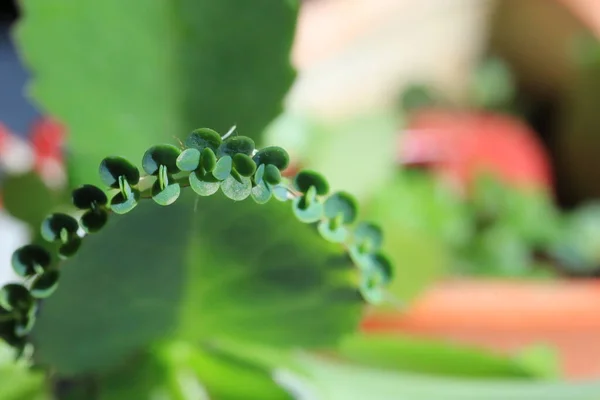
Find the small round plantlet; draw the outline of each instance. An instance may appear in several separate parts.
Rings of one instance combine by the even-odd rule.
[[[190,172],[196,170],[200,164],[201,153],[198,149],[194,148],[189,148],[182,151],[176,160],[176,164],[178,168],[182,171],[186,171]]]
[[[41,234],[44,239],[50,242],[61,242],[65,243],[71,239],[72,237],[76,235],[79,227],[77,220],[69,215],[61,213],[54,213],[49,216],[42,222],[41,229]]]
[[[169,174],[174,174],[180,171],[179,167],[177,165],[177,160],[182,151],[176,147],[169,144],[164,144],[151,147],[145,153],[142,160],[142,166],[145,172],[150,175],[158,175],[160,167],[164,166]]]
[[[280,184],[275,186],[271,186],[270,188],[273,194],[273,197],[277,200],[283,202],[290,200],[290,194],[288,188],[284,185]]]
[[[61,259],[67,259],[75,255],[81,246],[82,240],[79,236],[74,236],[67,242],[60,246],[58,250],[58,254]]]
[[[316,197],[316,190],[314,186],[312,186],[305,195],[294,199],[292,204],[294,213],[298,220],[305,223],[311,223],[319,221],[323,215],[323,206]]]
[[[378,250],[381,246],[383,242],[383,235],[382,231],[380,227],[372,223],[368,222],[360,222],[356,227],[354,231],[354,241],[357,247],[357,250],[363,253],[373,252]]]
[[[80,224],[86,233],[95,233],[102,229],[106,224],[108,220],[108,212],[103,209],[99,209],[95,210],[90,210],[83,214],[80,220]]]
[[[201,152],[206,148],[209,148],[216,152],[222,142],[221,136],[215,131],[211,129],[207,128],[200,128],[193,131],[188,137],[185,142],[185,146],[189,148],[194,148]]]
[[[60,276],[58,270],[50,270],[41,275],[32,282],[31,289],[31,295],[36,298],[42,299],[48,297],[57,289]]]
[[[380,304],[384,301],[385,295],[383,288],[383,283],[384,279],[380,271],[374,270],[370,270],[370,271],[363,273],[359,289],[361,294],[366,301],[371,304]]]
[[[326,179],[320,174],[314,171],[310,170],[302,170],[295,176],[294,181],[294,186],[299,192],[306,193],[311,187],[315,187],[317,195],[326,195],[329,191],[329,185]]]
[[[140,179],[140,174],[138,169],[133,164],[123,157],[106,157],[101,163],[99,169],[100,177],[104,184],[112,188],[120,188],[121,185],[119,177],[124,177],[131,187],[137,185]]]
[[[217,158],[214,151],[210,148],[206,148],[202,151],[201,158],[201,165],[203,169],[207,172],[211,172],[215,169],[217,162]]]
[[[16,274],[23,278],[27,278],[39,273],[41,273],[50,266],[51,260],[50,254],[44,247],[34,244],[28,244],[16,250],[13,254],[11,260],[12,267]]]
[[[328,220],[324,220],[319,223],[317,227],[319,232],[323,238],[331,242],[336,243],[341,243],[345,242],[348,236],[348,231],[346,227],[341,224],[332,224],[333,221]]]
[[[265,166],[265,168],[263,178],[269,185],[276,185],[280,183],[282,178],[280,170],[274,165],[273,164],[269,164]]]
[[[220,186],[220,182],[209,173],[203,174],[199,171],[195,171],[189,175],[189,180],[190,186],[194,192],[201,196],[209,196],[217,192]]]
[[[264,181],[262,181],[253,187],[252,186],[251,196],[257,204],[265,204],[270,200],[272,196],[272,192],[271,190]]]
[[[357,216],[358,211],[358,207],[356,199],[348,193],[344,192],[336,192],[328,197],[324,204],[324,213],[326,217],[333,220],[341,214],[341,218],[340,222],[343,224],[350,224],[354,222]]]
[[[219,149],[217,154],[221,157],[226,155],[233,156],[238,153],[245,154],[251,156],[255,149],[255,144],[253,140],[248,137],[242,136],[234,136],[224,140]]]
[[[268,164],[273,165],[281,171],[285,170],[289,164],[289,154],[283,148],[275,146],[272,146],[261,149],[253,156],[255,163],[259,166],[264,164]]]
[[[23,337],[30,333],[34,326],[36,320],[35,313],[31,312],[16,320],[14,329],[16,336]]]
[[[10,311],[18,311],[24,314],[24,313],[28,312],[33,305],[34,301],[30,291],[23,285],[14,283],[10,283],[3,286],[0,290],[0,306]]]
[[[393,267],[392,263],[389,258],[385,255],[381,253],[377,253],[372,256],[372,268],[373,268],[379,271],[381,278],[383,284],[387,284],[390,283],[393,277]]]
[[[230,175],[221,184],[221,189],[224,194],[229,198],[235,201],[240,201],[245,199],[251,194],[252,190],[252,185],[250,179],[246,177],[241,177],[241,182],[240,182]]]
[[[93,185],[85,184],[76,189],[72,193],[72,202],[75,207],[81,210],[88,210],[106,206],[108,202],[108,199],[104,191],[97,187]]]
[[[257,168],[256,164],[251,157],[247,155],[242,153],[238,153],[233,156],[233,167],[241,176],[246,177],[251,177],[255,172]]]
[[[119,192],[112,198],[110,202],[110,206],[111,210],[117,214],[125,214],[135,208],[139,202],[140,194],[139,190],[130,188],[127,198],[123,193]]]
[[[233,165],[232,158],[231,156],[224,156],[218,160],[212,172],[213,176],[217,179],[221,181],[226,179],[231,173]]]
[[[152,198],[157,204],[165,206],[169,205],[175,202],[179,196],[181,191],[180,186],[172,177],[167,174],[167,170],[165,166],[161,165],[158,178],[152,187]]]

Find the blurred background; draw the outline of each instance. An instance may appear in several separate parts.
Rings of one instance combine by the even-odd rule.
[[[48,398],[255,399],[535,399],[588,400],[600,398],[600,117],[600,2],[588,0],[315,0],[246,3],[242,0],[183,2],[166,5],[146,1],[24,0],[0,2],[0,282],[17,279],[10,267],[11,251],[38,236],[36,227],[47,212],[68,203],[68,189],[94,179],[98,160],[113,152],[137,158],[146,146],[184,136],[194,128],[207,125],[225,133],[232,124],[262,145],[281,145],[293,155],[288,175],[304,167],[323,172],[334,190],[346,190],[359,198],[362,218],[380,224],[386,236],[384,248],[397,266],[387,305],[362,307],[327,298],[337,287],[323,249],[306,232],[279,226],[249,206],[237,213],[218,202],[201,208],[195,219],[221,227],[196,250],[201,262],[176,257],[195,246],[175,247],[174,241],[186,242],[185,215],[163,210],[152,226],[148,211],[127,218],[116,235],[102,234],[67,266],[58,296],[45,304],[33,336],[40,353],[35,362],[52,370],[47,377],[25,375],[25,369],[7,364],[0,371],[0,382],[16,381],[13,399]],[[286,265],[284,291],[270,289],[281,283],[267,279],[270,266]],[[261,236],[235,247],[230,242],[261,225]],[[307,287],[306,270],[318,270],[319,294]],[[221,278],[224,267],[240,269],[239,278]],[[156,254],[139,255],[144,246],[155,247]],[[254,248],[257,262],[242,254]],[[112,292],[115,279],[123,284]],[[164,264],[175,266],[167,275]]]

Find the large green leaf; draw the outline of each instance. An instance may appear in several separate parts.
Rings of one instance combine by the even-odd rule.
[[[114,217],[103,232],[86,240],[79,254],[64,265],[61,287],[44,305],[34,332],[38,360],[67,373],[111,367],[126,355],[159,339],[175,335],[192,340],[229,337],[286,347],[334,345],[341,335],[357,326],[361,301],[356,294],[354,271],[342,254],[342,249],[321,239],[313,228],[294,220],[290,204],[275,202],[260,206],[249,201],[235,203],[219,198],[201,198],[194,213],[194,194],[188,190],[176,204],[165,208],[146,202],[126,216]]]
[[[295,76],[288,60],[297,11],[295,2],[284,0],[190,0],[168,1],[140,0],[28,0],[21,2],[24,16],[17,30],[17,41],[25,61],[35,77],[31,85],[32,96],[45,110],[58,118],[68,126],[71,170],[71,179],[78,184],[89,180],[103,156],[116,153],[126,157],[136,158],[148,147],[158,142],[171,141],[200,126],[209,126],[223,132],[236,123],[242,134],[256,137],[282,107],[282,99]]]
[[[548,382],[534,382],[523,380],[471,380],[464,378],[440,378],[423,375],[401,373],[388,370],[360,367],[314,357],[303,357],[303,364],[310,373],[311,379],[305,380],[300,386],[317,393],[319,399],[334,400],[359,400],[366,399],[389,400],[533,400],[591,400],[600,398],[600,382],[576,383]]]

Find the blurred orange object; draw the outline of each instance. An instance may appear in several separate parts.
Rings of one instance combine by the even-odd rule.
[[[416,112],[410,119],[408,129],[399,139],[399,162],[405,165],[418,165],[430,168],[445,179],[467,191],[477,176],[482,173],[490,173],[511,186],[549,190],[553,186],[549,160],[542,145],[537,139],[534,132],[517,119],[507,116],[481,112],[428,109]]]
[[[570,281],[563,280],[541,282],[490,280],[461,280],[441,282],[431,287],[404,313],[393,313],[377,312],[367,316],[363,321],[362,330],[371,333],[394,333],[411,334],[475,345],[503,352],[516,352],[528,346],[541,343],[553,346],[558,352],[565,377],[575,379],[600,378],[600,314],[597,309],[600,302],[600,280]]]

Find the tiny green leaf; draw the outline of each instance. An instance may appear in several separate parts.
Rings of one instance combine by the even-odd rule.
[[[177,166],[180,170],[185,171],[194,171],[199,167],[201,154],[199,150],[195,148],[189,148],[182,151],[178,157],[176,161]]]
[[[190,186],[194,192],[201,196],[209,196],[217,192],[220,186],[220,182],[214,182],[215,178],[209,174],[203,175],[198,171],[197,171],[190,174],[189,177]]]
[[[66,214],[58,213],[54,213],[49,216],[42,222],[41,229],[41,234],[44,239],[50,242],[64,241],[69,239],[76,234],[79,227],[78,222],[72,217]],[[61,231],[63,236],[67,236],[61,238]]]
[[[174,181],[172,177],[168,177],[167,180],[166,186],[162,187],[161,183],[158,179],[154,183],[152,187],[152,199],[158,204],[163,206],[167,206],[175,202],[178,198],[181,192],[180,185]]]
[[[270,164],[275,166],[281,171],[285,170],[289,164],[289,156],[286,150],[280,147],[274,146],[270,146],[260,150],[255,154],[253,158],[258,166],[265,164]]]
[[[246,177],[241,177],[242,182],[238,182],[234,177],[230,175],[222,182],[221,187],[222,192],[229,198],[235,201],[240,201],[245,199],[251,194],[252,190],[252,185],[250,179]]]
[[[79,236],[75,236],[71,238],[58,249],[58,254],[61,259],[66,259],[71,257],[76,254],[82,244],[82,240]]]
[[[255,172],[257,168],[256,164],[251,157],[242,153],[238,153],[233,156],[233,165],[235,169],[240,175],[244,177],[248,177],[252,176]]]
[[[208,128],[200,128],[193,131],[188,137],[185,142],[185,146],[189,148],[194,148],[201,152],[206,148],[211,148],[215,153],[223,141],[220,136],[216,131]]]
[[[268,202],[272,196],[272,192],[270,188],[266,184],[264,181],[262,181],[252,188],[251,196],[257,204],[264,204]]]
[[[281,172],[275,165],[269,164],[265,166],[264,177],[263,177],[266,182],[271,185],[276,185],[280,183],[281,181]]]
[[[34,326],[36,318],[35,317],[35,313],[31,312],[16,321],[15,328],[15,334],[20,337],[25,336],[30,333]]]
[[[10,283],[3,286],[0,290],[0,306],[10,311],[16,310],[23,314],[29,311],[33,305],[34,301],[32,295],[26,287],[20,284],[14,283]]]
[[[384,292],[382,283],[383,279],[380,271],[376,270],[372,270],[367,272],[363,273],[359,289],[363,297],[368,303],[375,304],[381,304],[384,299]]]
[[[332,227],[330,221],[324,220],[318,224],[318,230],[322,237],[327,240],[334,243],[341,243],[345,242],[348,235],[348,231],[346,227],[342,225],[334,226]]]
[[[294,199],[292,203],[294,213],[298,220],[305,223],[311,223],[319,221],[323,215],[323,206],[318,200],[314,199],[310,204],[306,204],[307,196],[302,196]]]
[[[280,185],[270,187],[274,197],[275,198],[279,201],[285,202],[286,201],[290,200],[288,188],[284,185],[280,184]]]
[[[16,250],[13,254],[11,260],[12,267],[16,274],[21,277],[26,278],[35,275],[40,270],[46,269],[51,264],[51,257],[49,252],[41,246],[34,244],[28,244]]]
[[[86,233],[94,233],[99,231],[103,227],[104,227],[108,219],[108,211],[101,209],[91,210],[83,214],[81,218],[80,223],[82,227]]]
[[[255,144],[253,140],[248,137],[242,136],[233,136],[223,141],[223,142],[219,148],[217,154],[221,157],[227,155],[232,156],[239,153],[245,154],[251,156],[255,148]]]
[[[115,195],[111,200],[110,205],[112,211],[118,214],[124,214],[130,211],[135,208],[138,203],[140,196],[140,192],[136,189],[132,189],[131,194],[132,195],[127,198],[120,192]]]
[[[383,235],[382,231],[380,227],[372,223],[368,222],[360,222],[356,227],[354,231],[354,242],[359,246],[363,247],[364,252],[372,252],[378,250],[381,246],[383,242]]]
[[[215,168],[217,163],[217,159],[214,151],[210,148],[206,148],[202,151],[201,158],[201,162],[202,166],[206,172],[212,172]]]
[[[58,286],[59,276],[59,272],[56,270],[50,270],[41,275],[32,282],[31,289],[31,295],[36,298],[46,298],[54,292]]]
[[[72,202],[75,207],[82,210],[86,210],[95,208],[99,206],[104,206],[108,203],[108,199],[104,191],[97,187],[93,185],[85,184],[76,189],[72,193]]]
[[[320,174],[314,171],[308,170],[302,170],[295,176],[294,181],[294,187],[299,191],[303,193],[307,192],[311,186],[315,187],[318,195],[326,195],[329,191],[329,185],[325,178]]]
[[[103,159],[99,168],[100,177],[104,184],[112,188],[119,188],[119,177],[124,176],[128,183],[132,186],[136,186],[140,179],[140,174],[138,169],[126,159],[122,157],[108,157]]]
[[[260,165],[259,165],[255,173],[254,178],[253,180],[255,184],[260,184],[263,179],[264,176],[265,166],[266,165],[262,164]]]
[[[327,198],[324,204],[324,213],[326,217],[332,219],[336,217],[340,214],[343,216],[342,223],[349,224],[355,221],[358,211],[358,207],[356,199],[348,193],[344,192],[336,192]]]
[[[224,156],[218,160],[214,169],[212,172],[213,176],[219,180],[224,180],[230,175],[232,168],[232,156]]]

